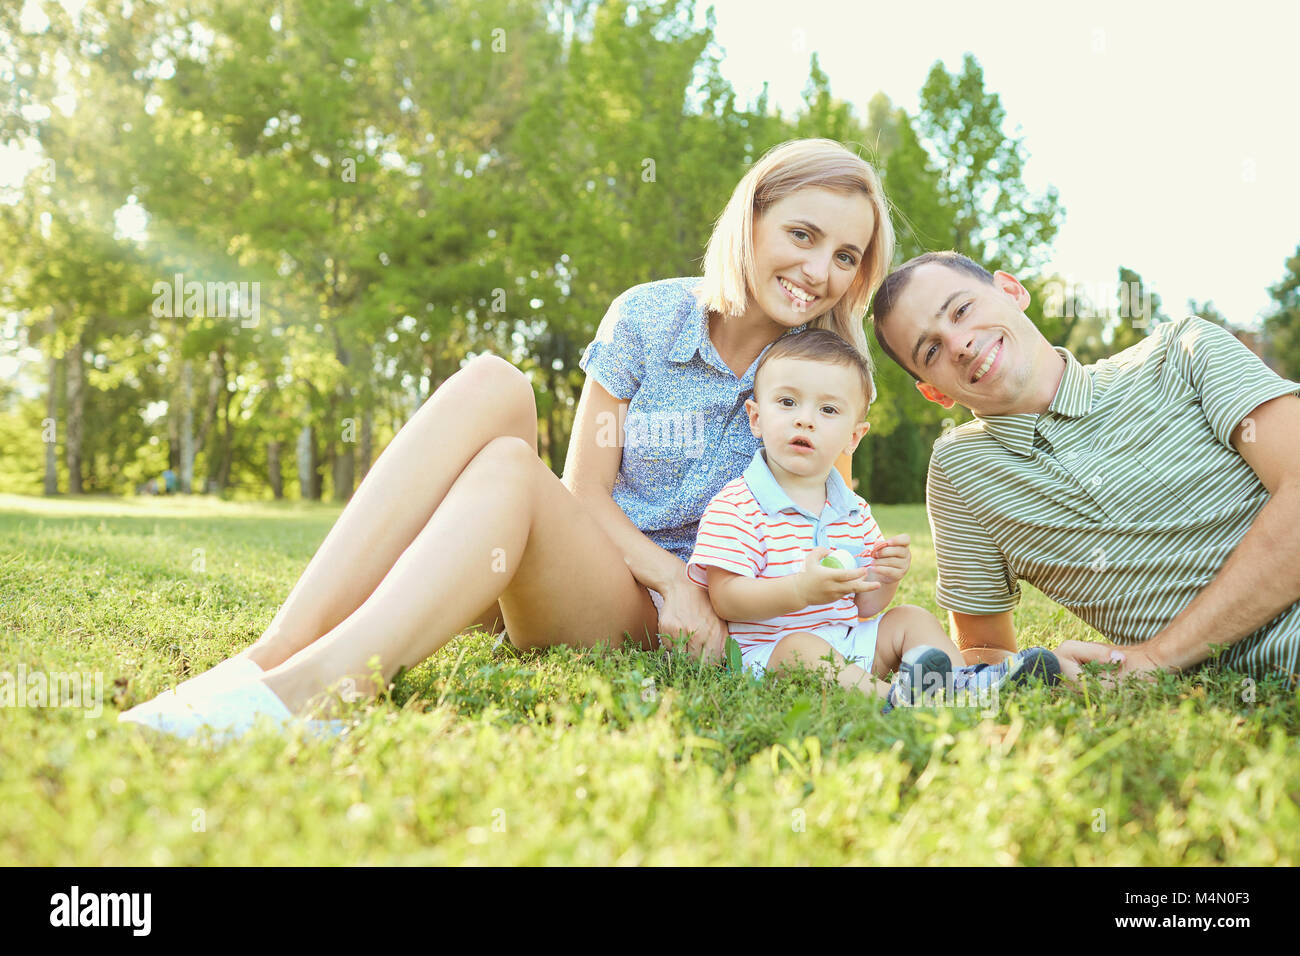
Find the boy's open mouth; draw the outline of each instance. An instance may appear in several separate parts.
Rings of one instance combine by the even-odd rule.
[[[795,447],[800,447],[812,450],[814,445],[807,439],[802,437],[797,437],[791,440],[790,444]]]

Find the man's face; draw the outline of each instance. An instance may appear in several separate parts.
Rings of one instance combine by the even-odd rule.
[[[746,402],[752,433],[763,440],[769,465],[779,477],[780,470],[799,477],[827,475],[841,453],[851,454],[870,426],[866,423],[861,381],[856,371],[848,366],[788,357],[765,362],[756,387],[756,398]]]
[[[1038,377],[1049,343],[1024,312],[1030,295],[1013,276],[998,271],[991,286],[977,277],[937,263],[928,263],[915,270],[882,329],[892,349],[921,381],[917,387],[927,398],[950,408],[954,402],[982,415],[1008,414],[1030,410],[1040,391]]]

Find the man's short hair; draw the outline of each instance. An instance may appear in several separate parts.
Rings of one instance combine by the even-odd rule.
[[[794,358],[852,367],[858,372],[863,394],[863,412],[859,421],[864,420],[871,404],[875,402],[876,394],[872,375],[867,359],[852,345],[838,334],[827,329],[809,329],[801,333],[783,336],[770,347],[760,362],[755,372],[755,395],[760,374],[766,362],[780,358]]]
[[[917,381],[921,380],[888,345],[882,334],[883,325],[895,307],[898,299],[905,290],[914,272],[918,267],[932,263],[946,266],[951,269],[969,274],[990,285],[995,284],[993,275],[973,260],[955,251],[938,251],[925,253],[909,260],[887,276],[873,301],[872,313],[873,331],[878,344],[884,353],[898,365],[906,370]]]

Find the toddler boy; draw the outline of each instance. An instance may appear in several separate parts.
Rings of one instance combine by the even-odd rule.
[[[851,454],[870,427],[865,420],[874,389],[869,367],[853,346],[828,329],[780,338],[768,351],[755,374],[754,397],[746,402],[752,433],[764,443],[742,475],[725,485],[704,511],[686,572],[693,582],[708,589],[714,609],[740,647],[743,664],[755,674],[799,664],[836,674],[840,685],[885,697],[890,707],[924,702],[938,690],[986,694],[1010,682],[1021,682],[1032,673],[1050,682],[1060,670],[1055,656],[1040,647],[1016,653],[997,665],[967,665],[937,619],[922,608],[904,605],[887,610],[910,563],[909,536],[883,537],[865,500],[850,490],[833,464],[841,454]],[[850,553],[857,564],[852,569],[824,566],[821,560],[838,548]],[[898,671],[892,685],[877,680]]]

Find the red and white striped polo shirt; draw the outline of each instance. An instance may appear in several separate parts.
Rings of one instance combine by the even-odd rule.
[[[870,546],[883,538],[865,500],[849,489],[837,469],[832,468],[826,482],[826,499],[820,516],[813,516],[796,505],[776,481],[766,461],[764,449],[760,448],[743,474],[725,485],[709,504],[700,520],[695,546],[686,568],[689,579],[707,589],[706,567],[713,566],[748,577],[761,579],[780,577],[801,571],[807,554],[817,547],[842,548],[857,557],[859,568],[871,564]],[[790,633],[839,624],[853,626],[859,619],[855,599],[846,596],[830,604],[814,605],[797,612],[762,621],[728,621],[729,631],[743,651],[752,645],[773,642]]]

